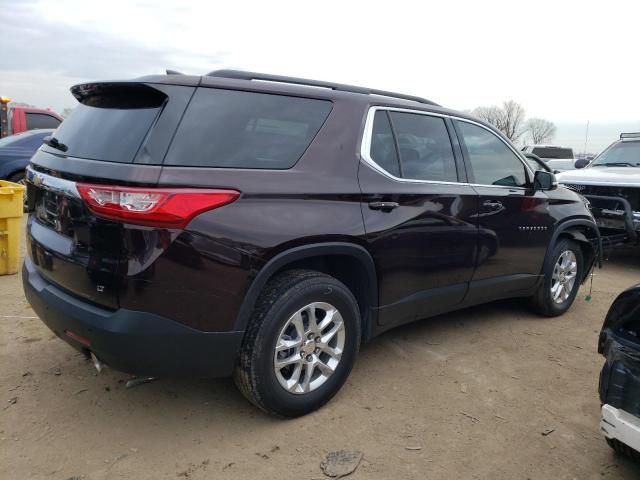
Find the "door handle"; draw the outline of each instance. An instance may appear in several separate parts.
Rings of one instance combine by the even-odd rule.
[[[483,207],[490,210],[498,210],[502,208],[503,208],[503,204],[499,201],[491,200],[485,200],[482,204]]]
[[[397,202],[391,202],[375,201],[369,203],[369,208],[373,210],[390,211],[400,206]]]

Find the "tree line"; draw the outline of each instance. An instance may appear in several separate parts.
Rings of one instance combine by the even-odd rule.
[[[504,101],[501,106],[478,107],[472,111],[472,114],[492,125],[502,132],[505,136],[515,143],[521,140],[525,142],[529,141],[533,144],[540,144],[552,141],[556,132],[556,127],[554,123],[545,119],[539,118],[532,118],[526,119],[526,113],[524,107],[518,103],[512,100]]]

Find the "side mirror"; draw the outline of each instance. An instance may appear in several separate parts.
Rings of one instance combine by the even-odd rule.
[[[544,191],[553,190],[557,188],[558,184],[556,178],[554,174],[546,171],[539,170],[535,172],[534,179],[534,190],[540,190]]]
[[[584,159],[577,159],[579,160],[575,161],[574,166],[576,169],[580,169],[586,167],[590,162],[590,160]]]

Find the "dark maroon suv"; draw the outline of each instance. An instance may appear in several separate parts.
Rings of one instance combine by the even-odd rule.
[[[201,77],[174,74],[78,85],[70,89],[80,104],[33,158],[27,172],[29,219],[27,229],[28,251],[23,274],[26,295],[37,314],[61,339],[114,368],[139,375],[208,377],[232,375],[247,398],[265,411],[286,416],[302,415],[323,405],[340,389],[354,364],[360,344],[394,326],[457,309],[508,297],[528,297],[541,315],[554,316],[567,311],[597,258],[598,229],[582,196],[557,186],[551,173],[531,170],[522,154],[490,125],[420,98],[345,85],[235,71],[217,71]]]

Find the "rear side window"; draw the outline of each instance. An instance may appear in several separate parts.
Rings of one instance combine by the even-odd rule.
[[[56,118],[50,115],[42,113],[33,113],[25,112],[26,120],[26,124],[27,130],[35,129],[52,128],[57,128],[61,122]]]
[[[403,178],[423,180],[453,182],[457,182],[457,172],[452,147],[445,123],[442,118],[425,115],[395,112],[390,112],[391,122],[396,136],[400,157],[402,174]]]
[[[55,132],[55,139],[67,146],[66,154],[70,156],[111,162],[132,163],[137,152],[154,122],[160,113],[167,97],[156,89],[140,84],[96,84],[76,87],[71,91],[81,102]],[[59,151],[48,147],[43,147],[52,152],[59,153]]]
[[[397,152],[390,123],[387,112],[378,110],[375,114],[373,129],[372,134],[370,155],[376,164],[389,173],[397,177],[401,177]]]
[[[165,159],[164,165],[265,169],[288,169],[296,163],[308,147],[331,111],[332,105],[330,101],[270,94],[207,88],[199,88],[192,99]]]
[[[573,159],[573,153],[572,149],[568,148],[552,147],[534,147],[532,152],[541,158],[550,159]]]
[[[527,183],[527,179],[524,165],[515,154],[505,143],[494,134],[479,126],[465,122],[456,122],[463,137],[463,143],[466,148],[473,172],[475,183],[483,185],[492,185],[516,187],[524,187]]]

